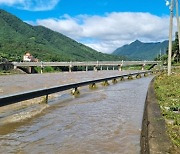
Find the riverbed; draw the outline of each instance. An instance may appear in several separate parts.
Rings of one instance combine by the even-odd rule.
[[[133,154],[140,153],[140,139],[142,120],[144,109],[144,105],[148,86],[153,77],[149,77],[128,81],[122,81],[115,84],[110,83],[110,86],[104,87],[99,84],[97,90],[90,90],[86,87],[80,89],[81,94],[76,98],[67,93],[59,94],[59,97],[49,102],[49,107],[40,114],[28,120],[0,127],[0,153],[52,153],[69,154],[73,153],[77,154],[82,153],[92,154],[97,153],[109,154],[114,153]],[[60,74],[57,74],[57,78],[53,77],[49,78],[45,77],[46,83],[41,79],[38,84],[46,86],[51,86],[55,83],[66,84],[67,82],[60,80]],[[97,75],[87,74],[85,78],[82,74],[72,76],[77,78],[89,80],[90,78],[97,78]],[[74,82],[76,79],[68,76],[65,78],[70,82]],[[98,73],[98,78],[106,76],[105,73],[99,74]],[[40,86],[34,85],[29,90],[39,87]],[[23,82],[17,77],[13,77],[19,79],[17,85]],[[32,81],[39,79],[33,76]],[[119,72],[115,72],[118,74],[110,74],[113,75],[119,75]],[[48,83],[47,81],[53,81],[53,83]],[[22,90],[20,87],[18,92]],[[10,90],[12,93],[13,89]]]

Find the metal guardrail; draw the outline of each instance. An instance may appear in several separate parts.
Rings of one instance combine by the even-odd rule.
[[[158,61],[88,61],[86,62],[12,62],[13,65],[19,67],[26,67],[37,66],[41,67],[44,66],[42,67],[51,66],[116,66],[121,65],[125,66],[136,65],[157,64],[160,62]]]
[[[39,97],[43,96],[47,96],[51,94],[67,90],[80,87],[89,85],[102,82],[111,80],[121,78],[132,76],[144,74],[152,73],[152,71],[141,71],[143,72],[139,72],[127,74],[111,77],[100,79],[93,80],[87,81],[82,82],[78,83],[64,85],[52,87],[51,88],[47,88],[31,91],[11,95],[3,96],[0,97],[0,107],[12,104],[23,101]]]

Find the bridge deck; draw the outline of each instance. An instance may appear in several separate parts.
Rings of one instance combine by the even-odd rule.
[[[158,61],[97,61],[93,62],[13,62],[14,65],[18,67],[33,66],[40,66],[38,67],[45,66],[116,66],[121,65],[126,66],[135,65],[152,64],[157,64],[160,62]]]

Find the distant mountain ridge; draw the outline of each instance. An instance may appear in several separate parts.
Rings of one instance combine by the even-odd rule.
[[[82,44],[77,42],[74,40],[65,36],[65,35],[59,33],[51,30],[42,26],[33,26],[25,23],[15,16],[5,11],[0,9],[0,57],[6,58],[13,61],[20,61],[25,52],[30,52],[33,56],[37,58],[41,61],[86,61],[109,60],[121,60],[124,58],[108,54],[104,54]]]
[[[115,50],[112,54],[115,55],[125,56],[133,60],[154,60],[161,51],[161,54],[165,54],[168,46],[168,41],[159,42],[153,43],[144,43],[138,40],[137,40],[127,45],[125,45]]]

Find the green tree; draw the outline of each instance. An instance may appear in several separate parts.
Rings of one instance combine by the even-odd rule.
[[[172,60],[176,62],[179,62],[180,56],[179,45],[178,34],[176,31],[175,37],[175,41],[173,42],[172,51]]]

